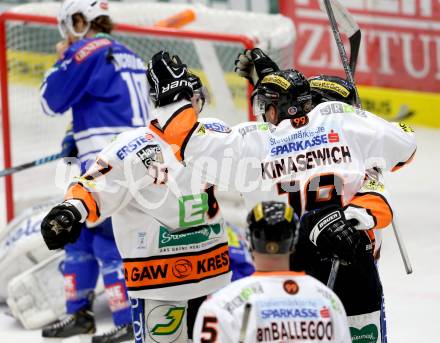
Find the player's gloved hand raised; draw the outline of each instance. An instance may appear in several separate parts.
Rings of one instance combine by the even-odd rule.
[[[79,238],[81,230],[81,214],[74,206],[66,202],[64,202],[51,209],[51,210],[42,221],[41,226],[41,232],[44,240],[49,250],[53,250],[63,248],[66,244],[75,242]]]
[[[358,253],[358,249],[361,238],[361,233],[354,228],[355,222],[347,221],[344,212],[340,206],[332,205],[321,209],[308,212],[301,218],[301,225],[308,234],[309,240],[317,247],[319,252],[325,256],[331,257],[335,257],[346,263],[354,262]]]
[[[190,100],[193,95],[193,90],[191,82],[188,79],[188,74],[187,66],[183,64],[179,57],[175,55],[171,58],[168,53],[169,52],[161,51],[153,56],[148,65],[147,78],[150,85],[150,96],[156,107],[165,106],[174,102],[184,99]]]
[[[238,75],[247,79],[254,86],[265,76],[276,71],[279,71],[279,68],[277,64],[259,48],[255,48],[251,50],[248,49],[238,55],[237,59],[235,62],[235,71]]]
[[[62,157],[77,157],[78,153],[78,151],[73,134],[72,127],[72,123],[70,123],[66,129],[65,135],[63,139],[61,144],[62,148],[61,153],[62,153]]]

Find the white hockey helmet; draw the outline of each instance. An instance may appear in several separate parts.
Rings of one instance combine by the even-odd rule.
[[[61,7],[58,17],[58,25],[61,36],[65,39],[70,34],[78,38],[83,38],[89,29],[91,21],[100,16],[109,16],[108,5],[108,0],[64,0]],[[75,32],[73,24],[73,15],[77,13],[81,13],[87,21],[87,26],[83,32]]]

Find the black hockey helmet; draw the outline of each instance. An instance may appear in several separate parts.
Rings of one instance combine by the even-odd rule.
[[[265,76],[257,86],[251,96],[255,116],[262,115],[265,121],[265,113],[269,105],[274,105],[278,112],[278,122],[284,120],[302,116],[308,113],[312,108],[312,100],[309,83],[302,73],[293,69],[286,69],[288,70],[278,71]]]
[[[266,201],[257,204],[248,215],[247,220],[248,225],[247,236],[252,250],[266,254],[285,254],[293,251],[298,239],[299,220],[295,214],[293,208],[289,205],[282,202]]]
[[[346,80],[337,76],[319,75],[308,79],[310,85],[313,103],[314,106],[327,101],[338,101],[346,103],[355,106],[356,104],[356,100],[354,87]]]

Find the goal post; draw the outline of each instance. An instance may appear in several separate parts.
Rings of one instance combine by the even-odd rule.
[[[295,30],[290,20],[278,15],[250,14],[243,12],[211,9],[203,6],[157,3],[110,3],[110,14],[115,22],[114,37],[139,55],[146,63],[159,49],[167,50],[182,57],[192,71],[199,75],[211,94],[211,104],[202,112],[205,116],[221,118],[230,124],[253,119],[249,101],[250,89],[245,81],[233,73],[235,58],[241,50],[256,47],[264,48],[284,68],[292,65]],[[61,39],[58,32],[56,16],[60,3],[35,3],[16,7],[0,15],[0,61],[1,117],[3,146],[2,157],[4,169],[58,151],[70,114],[59,118],[45,117],[39,105],[39,88],[45,73],[56,60],[54,46]],[[55,194],[62,196],[62,190],[54,186],[55,165],[47,165],[6,177],[4,183],[7,222],[12,219],[16,211]],[[153,24],[190,8],[196,17],[181,28],[160,27]],[[226,96],[231,99],[227,105]]]

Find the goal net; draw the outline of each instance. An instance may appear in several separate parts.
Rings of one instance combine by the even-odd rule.
[[[249,90],[246,82],[234,74],[234,62],[239,52],[246,48],[261,47],[283,67],[291,66],[293,58],[293,45],[295,34],[292,21],[279,15],[252,14],[244,12],[212,9],[202,6],[179,4],[132,2],[131,3],[110,3],[110,15],[117,25],[113,35],[121,42],[129,47],[147,61],[159,50],[166,50],[179,55],[192,71],[199,75],[210,93],[210,105],[202,112],[205,116],[221,118],[231,125],[245,120],[252,119],[248,99]],[[55,62],[55,44],[61,39],[55,22],[60,4],[53,2],[18,6],[0,15],[0,70],[3,150],[0,155],[4,168],[19,165],[60,151],[60,143],[72,115],[68,113],[61,117],[45,117],[39,103],[39,88],[45,73]],[[6,213],[1,215],[9,220],[23,208],[54,195],[62,195],[63,191],[55,182],[55,177],[59,178],[63,170],[58,163],[50,163],[21,172],[6,178],[4,188]],[[185,25],[179,28],[179,20],[185,21]],[[191,14],[188,21],[187,13]]]

